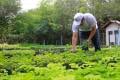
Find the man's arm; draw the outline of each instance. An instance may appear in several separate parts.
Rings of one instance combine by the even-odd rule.
[[[78,32],[73,32],[72,39],[72,51],[75,51],[76,49],[76,47],[78,39]]]
[[[91,40],[95,34],[96,32],[96,26],[95,24],[92,28],[92,29],[89,36],[88,41],[92,41]]]

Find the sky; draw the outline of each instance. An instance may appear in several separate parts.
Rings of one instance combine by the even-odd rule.
[[[38,5],[40,0],[21,0],[21,7],[23,11],[26,11],[32,9],[37,8],[37,4]]]

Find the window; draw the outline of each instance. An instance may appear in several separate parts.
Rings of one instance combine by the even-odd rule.
[[[115,30],[114,33],[117,34],[119,33],[118,30]]]
[[[108,32],[110,36],[111,35],[113,34],[113,31],[110,31]]]
[[[118,46],[119,42],[119,31],[117,30],[114,31],[115,37],[115,44],[117,44]]]

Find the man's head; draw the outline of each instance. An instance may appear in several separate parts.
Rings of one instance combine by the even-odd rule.
[[[76,13],[74,17],[74,20],[72,26],[72,31],[74,32],[78,32],[79,25],[80,26],[83,22],[83,18],[84,14],[80,13]]]
[[[83,18],[84,14],[82,13],[76,13],[74,17],[74,21],[73,24],[75,25],[79,25],[83,22]]]

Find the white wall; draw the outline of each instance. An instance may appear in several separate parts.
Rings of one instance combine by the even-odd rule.
[[[109,43],[109,31],[112,31],[113,33],[110,37],[110,42],[114,42],[115,44],[115,36],[114,32],[115,30],[119,30],[120,31],[119,27],[120,29],[120,26],[119,25],[115,23],[111,23],[106,29],[106,44],[108,47]],[[120,33],[120,32],[119,32],[119,33]]]

